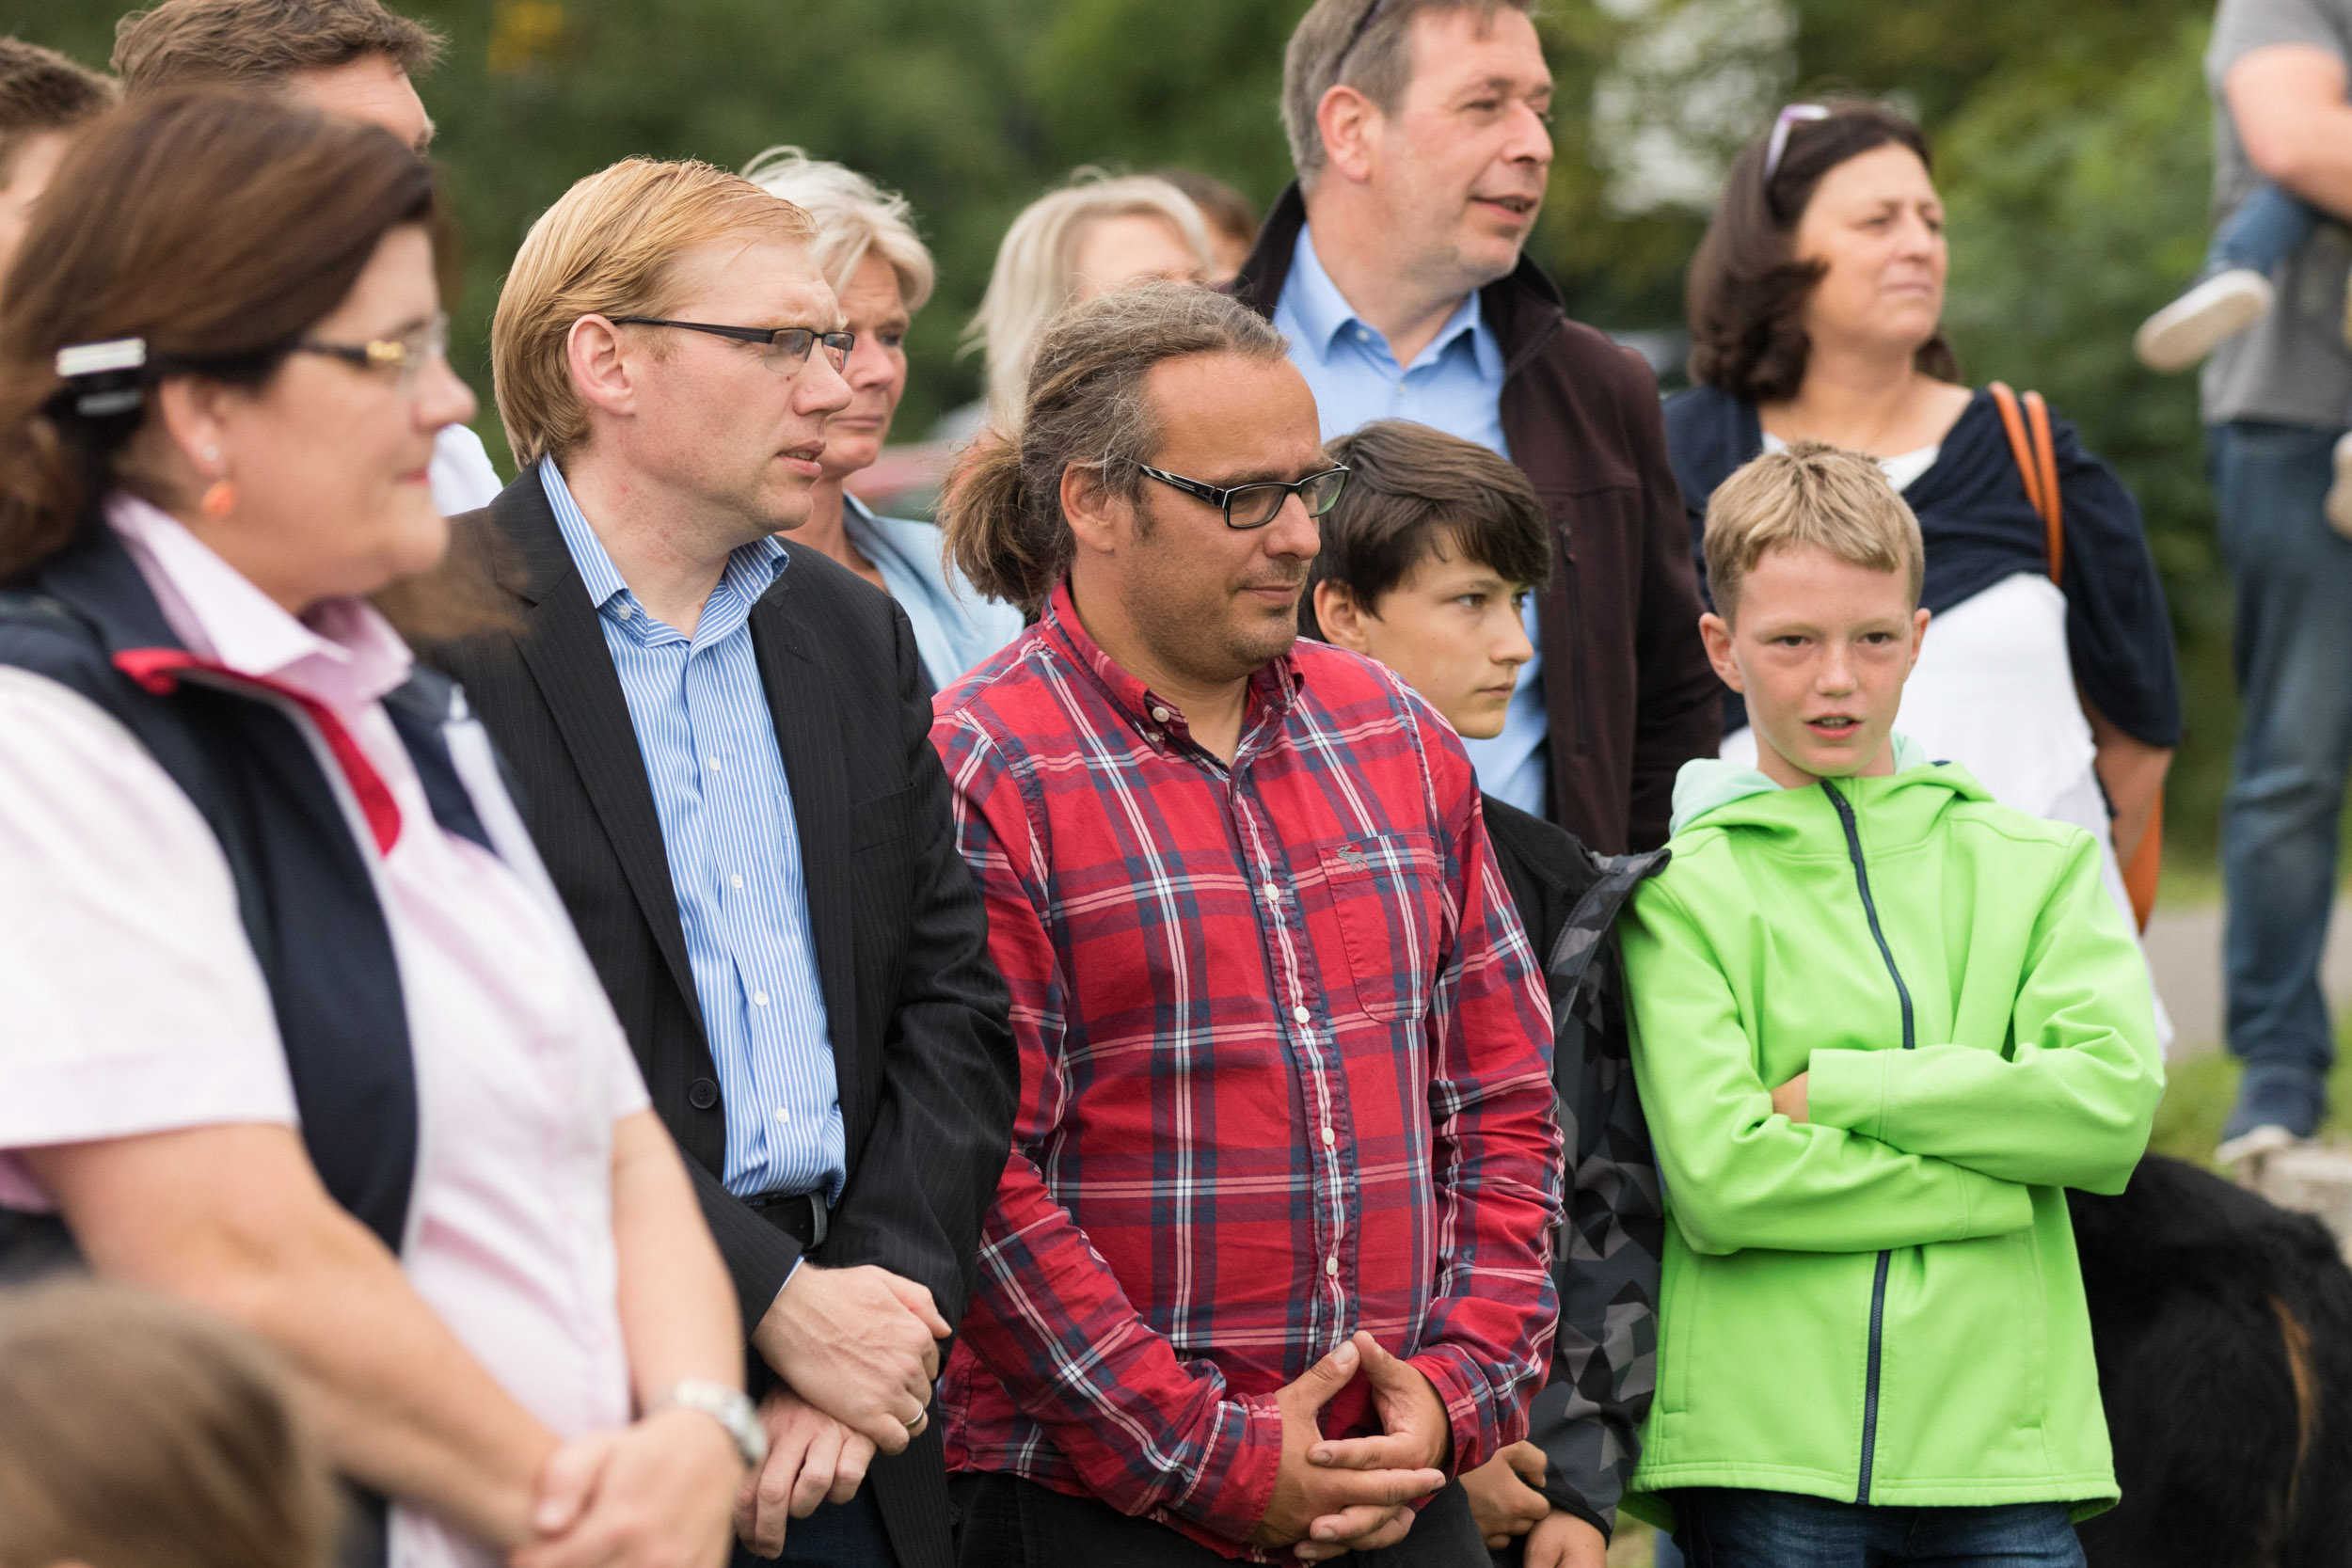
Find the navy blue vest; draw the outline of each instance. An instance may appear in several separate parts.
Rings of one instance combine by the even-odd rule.
[[[343,806],[310,741],[280,705],[257,692],[183,679],[158,692],[125,672],[184,655],[138,568],[110,528],[93,518],[72,547],[38,573],[32,589],[0,592],[0,661],[64,684],[120,721],[193,802],[218,840],[236,886],[240,918],[271,995],[309,1155],[330,1196],[398,1254],[406,1222],[419,1139],[415,1073],[396,958],[381,905]],[[414,764],[437,823],[496,853],[444,738],[455,688],[445,676],[421,669],[384,704]],[[54,1221],[0,1212],[0,1278],[20,1277],[74,1261],[72,1242]],[[384,1500],[356,1486],[340,1558],[343,1568],[377,1568],[388,1557]]]
[[[408,1210],[419,1137],[416,1085],[400,977],[386,918],[343,807],[310,741],[280,705],[260,694],[187,680],[160,694],[134,680],[116,661],[137,667],[141,652],[183,653],[137,567],[110,528],[93,519],[72,548],[40,571],[31,589],[0,593],[0,662],[58,681],[120,721],[193,802],[218,840],[235,881],[240,915],[271,996],[310,1157],[332,1198],[398,1253]],[[422,670],[385,702],[441,826],[490,848],[489,840],[442,736],[454,689],[445,677]]]

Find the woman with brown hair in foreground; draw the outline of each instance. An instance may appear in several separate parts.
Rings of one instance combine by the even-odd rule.
[[[255,97],[203,93],[152,99],[89,128],[65,160],[0,293],[0,1211],[20,1237],[54,1212],[96,1273],[213,1308],[273,1343],[333,1465],[360,1490],[362,1551],[411,1564],[716,1564],[745,1462],[755,1451],[731,1292],[676,1155],[461,692],[422,669],[368,596],[435,571],[451,537],[426,483],[436,433],[474,407],[445,361],[427,167],[387,132]],[[478,615],[453,573],[411,598],[444,635]]]

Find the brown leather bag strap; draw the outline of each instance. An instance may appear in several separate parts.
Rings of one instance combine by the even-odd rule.
[[[2063,514],[2057,470],[2054,436],[2046,403],[2038,392],[2026,392],[2021,409],[2019,397],[2006,385],[1995,381],[1988,386],[2001,415],[2026,494],[2045,524],[2045,545],[2050,580],[2060,585],[2064,555]],[[2145,930],[2153,909],[2161,869],[2163,838],[2163,798],[2159,795],[2149,825],[2131,862],[2120,868],[2140,929]]]
[[[2028,390],[2023,395],[2041,481],[2042,510],[2046,531],[2046,550],[2049,577],[2053,583],[2060,585],[2064,555],[2063,505],[2057,469],[2054,436],[2047,404],[2038,391]]]
[[[2048,574],[2054,584],[2061,581],[2064,549],[2062,505],[2058,481],[2054,439],[2046,403],[2037,391],[2025,393],[2022,409],[2017,393],[1997,380],[1988,385],[1999,411],[2027,499],[2044,522]]]

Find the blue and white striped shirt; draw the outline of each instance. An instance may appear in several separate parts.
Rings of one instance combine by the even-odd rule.
[[[539,471],[557,523],[599,618],[646,767],[709,1046],[723,1090],[727,1127],[724,1183],[739,1196],[823,1189],[829,1200],[838,1198],[846,1175],[845,1138],[824,999],[818,979],[791,796],[748,626],[748,613],[789,562],[785,547],[771,537],[735,549],[691,640],[646,613],[615,568],[551,459]]]

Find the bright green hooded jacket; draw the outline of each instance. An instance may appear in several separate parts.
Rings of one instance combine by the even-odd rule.
[[[1712,760],[1689,763],[1677,779],[1671,863],[1640,889],[1621,925],[1636,1075],[1667,1196],[1658,1386],[1628,1510],[1671,1525],[1670,1490],[1692,1485],[1760,1489],[1887,1505],[1987,1505],[2062,1500],[2079,1519],[2118,1498],[2064,1187],[2119,1194],[2144,1149],[2163,1082],[2146,963],[2104,884],[2095,842],[2082,831],[2001,807],[1959,766],[1927,765],[1898,736],[1898,773],[1784,790],[1760,772]],[[1773,1113],[1770,1088],[1809,1070],[1807,1124]]]

